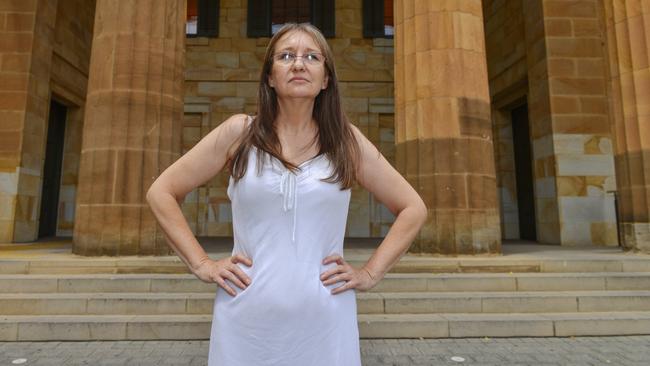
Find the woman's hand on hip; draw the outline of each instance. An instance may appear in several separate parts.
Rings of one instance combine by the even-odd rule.
[[[326,264],[336,262],[337,266],[330,269],[321,274],[320,278],[324,285],[330,285],[342,281],[346,281],[344,285],[335,288],[330,292],[333,294],[337,294],[346,290],[354,288],[360,291],[366,291],[374,287],[379,281],[379,279],[373,278],[365,268],[356,269],[344,260],[342,256],[335,254],[327,257],[323,260],[323,264]]]
[[[248,266],[252,266],[252,260],[237,253],[236,255],[218,260],[213,260],[207,257],[195,267],[191,268],[192,273],[198,278],[204,282],[209,283],[216,283],[232,296],[236,296],[236,291],[226,283],[225,279],[229,280],[243,290],[252,282],[251,280],[236,263],[243,263]]]

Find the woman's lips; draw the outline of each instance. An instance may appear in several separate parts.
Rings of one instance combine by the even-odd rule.
[[[304,81],[306,82],[307,80],[303,78],[294,78],[290,79],[290,82],[295,81]]]

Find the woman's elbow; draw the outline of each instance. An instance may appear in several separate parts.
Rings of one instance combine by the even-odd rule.
[[[154,199],[154,197],[156,193],[155,186],[153,185],[151,186],[150,186],[145,195],[145,200],[151,207],[151,204]]]
[[[157,184],[157,181],[154,181],[147,191],[145,197],[146,202],[151,206],[153,202],[155,202],[160,195],[162,191],[162,190],[159,184]]]
[[[425,204],[422,199],[419,199],[415,206],[416,208],[416,212],[418,213],[417,218],[418,216],[418,227],[422,227],[426,222],[428,217],[428,210]]]
[[[185,198],[185,195],[176,194],[171,190],[166,188],[166,186],[154,182],[147,191],[145,198],[150,207],[156,202],[160,201],[161,198],[172,197],[176,201],[178,205],[182,204]]]

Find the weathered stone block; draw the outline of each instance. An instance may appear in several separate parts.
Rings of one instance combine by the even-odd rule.
[[[618,246],[618,234],[616,224],[615,222],[595,222],[591,224],[591,240],[593,244],[597,245],[614,246]]]
[[[551,96],[551,106],[554,112],[564,114],[564,113],[568,114],[579,113],[580,111],[580,105],[579,101],[580,101],[578,97],[564,96]]]
[[[605,95],[605,82],[604,78],[574,78],[559,77],[550,79],[550,90],[552,94],[573,95]]]
[[[236,95],[237,86],[236,83],[230,82],[201,82],[197,83],[197,91],[199,95],[216,96],[232,96]]]
[[[544,16],[549,17],[567,17],[569,16],[573,18],[595,18],[597,15],[596,4],[591,1],[580,0],[576,1],[546,0],[543,7]]]
[[[560,214],[563,220],[571,220],[568,222],[615,222],[615,210],[613,197],[608,196],[606,197],[561,197],[558,199],[559,203]]]
[[[587,190],[586,181],[585,177],[579,176],[560,176],[557,177],[558,195],[561,196],[587,196]]]
[[[584,149],[585,141],[588,136],[581,134],[554,134],[553,137],[554,148],[555,154],[584,154]]]
[[[545,18],[544,21],[546,35],[552,37],[571,37],[573,34],[572,27],[572,23],[570,18]]]
[[[612,155],[589,155],[567,154],[557,155],[557,168],[558,176],[614,176],[614,161]]]

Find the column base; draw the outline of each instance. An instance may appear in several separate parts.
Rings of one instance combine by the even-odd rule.
[[[443,209],[435,210],[430,209],[427,221],[408,252],[413,254],[452,255],[464,255],[497,254],[501,253],[501,235],[498,212],[494,210],[447,210]]]
[[[646,253],[650,253],[650,223],[622,223],[621,226],[623,243],[623,247],[629,250],[638,251]]]

